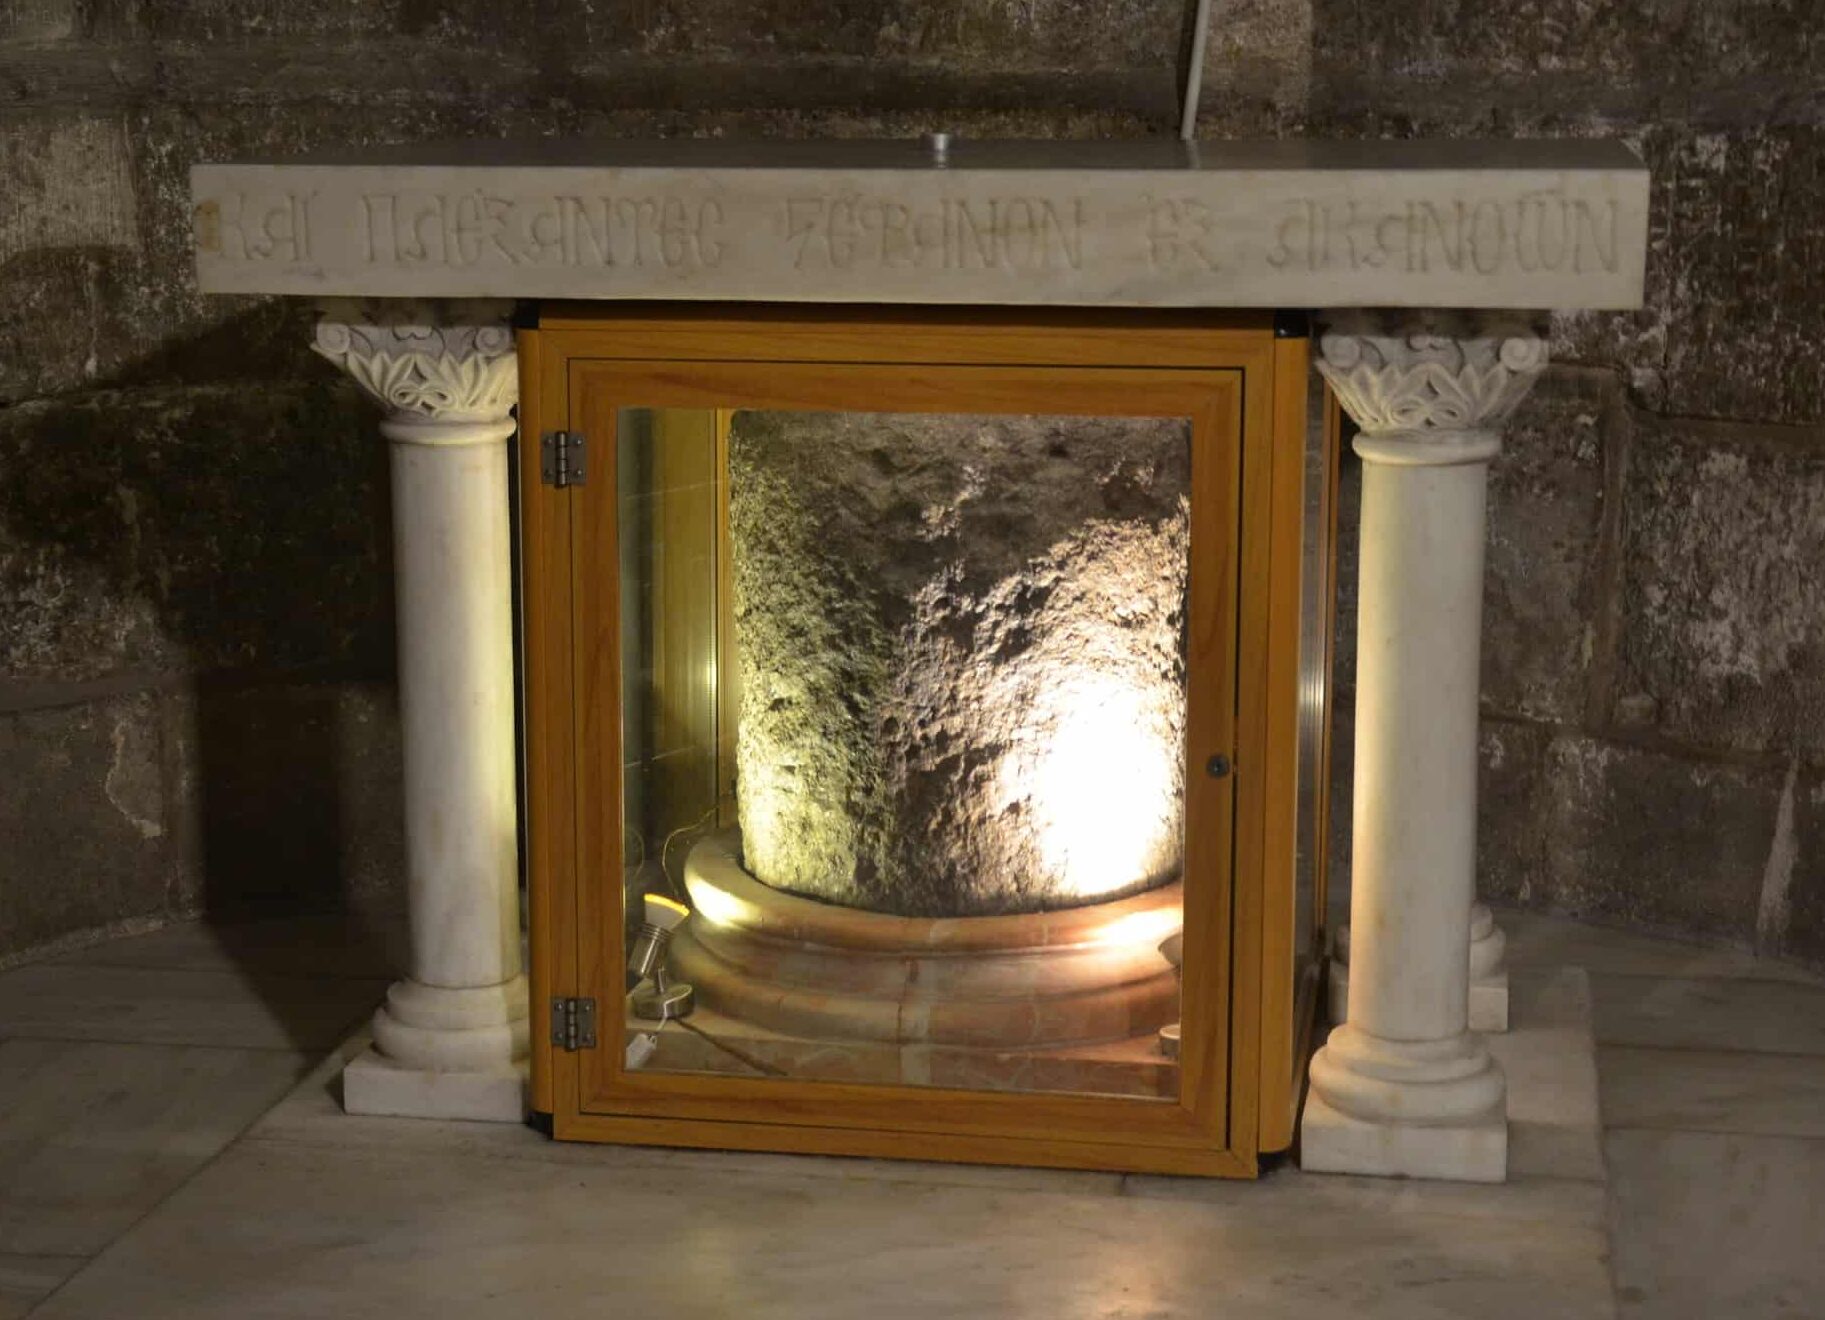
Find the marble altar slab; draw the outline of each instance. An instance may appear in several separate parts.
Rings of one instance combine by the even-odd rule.
[[[1475,308],[1627,309],[1641,306],[1647,241],[1648,169],[1621,143],[1597,141],[1285,142],[956,142],[941,152],[921,142],[683,141],[420,145],[280,161],[196,165],[192,170],[197,276],[204,293],[1202,307],[1413,306]]]

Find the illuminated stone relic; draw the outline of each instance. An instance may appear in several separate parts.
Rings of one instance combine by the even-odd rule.
[[[1501,933],[1475,901],[1476,748],[1485,485],[1504,423],[1546,365],[1543,311],[1641,305],[1648,173],[1626,148],[1602,142],[1120,143],[756,143],[694,142],[423,146],[280,164],[202,165],[193,172],[198,278],[205,293],[301,294],[325,300],[314,346],[377,402],[392,455],[412,958],[342,1080],[351,1111],[537,1121],[557,1138],[1247,1176],[1297,1134],[1308,1169],[1493,1180],[1507,1171],[1506,1081],[1472,1022],[1506,1022]],[[1349,940],[1326,928],[1330,630],[1337,483],[1346,440],[1362,463]],[[1319,1021],[1330,954],[1348,954],[1332,1031]],[[531,966],[521,957],[521,857]]]
[[[1130,893],[1177,879],[1181,861],[1189,431],[1178,419],[741,413],[730,423],[728,447],[736,641],[741,698],[737,756],[742,853],[748,870],[771,887],[869,911],[934,918],[1039,911]]]
[[[677,407],[618,410],[623,749],[631,916],[652,892],[686,900],[696,917],[678,930],[671,965],[691,988],[691,1030],[655,1037],[645,1068],[934,1085],[1172,1095],[1177,1073],[1158,1051],[1157,1031],[1178,1017],[1178,985],[1159,945],[1182,925],[1192,422],[1186,417]]]
[[[686,930],[679,958],[705,1009],[788,1037],[744,1040],[748,1050],[898,1082],[933,1075],[932,1046],[1011,1048],[1139,1041],[1130,1069],[1084,1062],[1079,1084],[1154,1091],[1173,1078],[1154,1055],[1154,1032],[1177,1016],[1177,988],[1158,943],[1180,927],[1185,723],[1185,599],[1188,574],[1190,426],[1169,418],[742,411],[726,418],[729,600],[737,683],[734,790],[737,830],[696,843],[685,866],[690,899],[707,918]],[[936,1067],[1030,1084],[1032,1060],[948,1054]],[[1071,1057],[1052,1055],[1054,1076],[1070,1077]],[[829,1045],[852,1037],[872,1047],[844,1052]]]

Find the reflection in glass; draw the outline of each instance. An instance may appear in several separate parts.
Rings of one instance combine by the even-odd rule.
[[[1176,1096],[1177,1070],[1158,1033],[1178,1018],[1177,956],[1183,847],[1190,424],[1183,418],[896,414],[624,408],[616,450],[621,556],[626,948],[668,900],[691,909],[670,940],[667,971],[692,985],[688,1015],[659,1025],[650,978],[630,1020],[630,1067],[902,1084]]]

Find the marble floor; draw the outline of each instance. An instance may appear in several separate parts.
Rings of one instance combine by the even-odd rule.
[[[0,973],[0,1317],[488,1317],[514,1314],[792,1317],[1364,1317],[1825,1317],[1825,982],[1784,964],[1508,913],[1518,1019],[1533,1024],[1500,1047],[1514,1085],[1513,1180],[1497,1188],[1314,1176],[1281,1167],[1256,1184],[1013,1169],[556,1145],[515,1126],[346,1118],[335,1107],[336,1056],[383,990],[395,935],[328,921],[172,928]]]

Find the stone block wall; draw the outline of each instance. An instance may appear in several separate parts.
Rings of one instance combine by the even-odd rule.
[[[1825,364],[1808,321],[1820,298],[1825,190],[1825,10],[1804,0],[1661,4],[1656,0],[1553,0],[1501,6],[1430,0],[1365,5],[1349,0],[1215,1],[1272,27],[1307,32],[1294,73],[1259,91],[1252,121],[1259,129],[1340,136],[1619,136],[1650,162],[1654,176],[1647,306],[1641,313],[1561,316],[1553,327],[1555,365],[1528,401],[1492,473],[1483,694],[1480,883],[1487,897],[1825,962],[1825,754],[1825,609]]]
[[[102,928],[254,905],[394,902],[400,861],[384,455],[364,404],[306,350],[308,313],[267,300],[199,298],[189,277],[188,165],[358,142],[569,134],[1152,136],[1172,133],[1194,6],[1189,0],[331,0],[0,0],[0,960]],[[1818,582],[1825,567],[1825,378],[1805,314],[1821,300],[1825,15],[1809,0],[1541,0],[1504,6],[1453,0],[1213,0],[1200,131],[1218,135],[1618,135],[1635,144],[1656,170],[1650,304],[1642,314],[1568,317],[1555,327],[1557,359],[1495,475],[1485,704],[1484,885],[1493,895],[1825,958],[1825,670]]]

